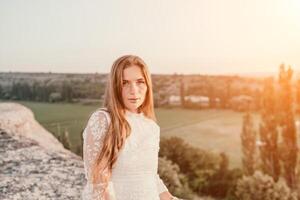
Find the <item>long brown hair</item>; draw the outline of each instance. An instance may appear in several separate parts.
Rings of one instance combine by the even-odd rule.
[[[105,183],[108,183],[109,178],[111,174],[112,169],[117,159],[118,154],[125,142],[126,138],[130,135],[131,129],[130,125],[125,118],[125,105],[122,98],[123,72],[124,69],[131,66],[136,66],[140,67],[144,77],[147,88],[145,99],[142,105],[137,109],[141,112],[147,117],[156,121],[156,118],[154,113],[153,96],[152,87],[152,83],[149,71],[147,66],[143,60],[137,56],[131,55],[126,55],[117,59],[113,64],[109,75],[105,93],[104,106],[107,110],[110,116],[111,122],[109,125],[108,131],[104,139],[103,146],[97,158],[92,172],[93,176],[93,183],[96,184],[100,180]],[[108,170],[108,176],[101,176],[100,172],[106,171],[104,170]]]

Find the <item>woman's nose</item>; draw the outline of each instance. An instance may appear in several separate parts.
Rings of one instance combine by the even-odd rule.
[[[131,83],[133,84],[130,84],[130,93],[133,94],[137,93],[138,92],[138,88],[136,84],[135,83]]]

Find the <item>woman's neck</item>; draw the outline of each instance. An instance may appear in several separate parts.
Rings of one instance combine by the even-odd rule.
[[[140,113],[139,109],[133,110],[125,109],[125,111],[127,111],[131,113],[139,114]]]

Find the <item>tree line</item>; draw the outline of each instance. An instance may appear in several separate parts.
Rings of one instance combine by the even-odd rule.
[[[58,83],[49,83],[49,81],[39,82],[36,81],[32,83],[24,82],[13,82],[11,86],[7,86],[5,87],[0,85],[0,99],[15,100],[40,101],[38,102],[58,102],[62,101],[67,102],[72,102],[78,98],[89,98],[100,99],[104,93],[104,86],[99,83],[83,83],[72,81],[65,80],[65,81]]]

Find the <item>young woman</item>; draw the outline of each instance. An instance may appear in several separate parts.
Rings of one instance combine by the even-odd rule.
[[[84,142],[83,147],[83,157],[87,183],[82,195],[83,199],[90,200],[165,200],[178,199],[171,195],[157,173],[160,129],[156,122],[154,110],[151,78],[146,65],[142,59],[136,56],[126,55],[116,60],[112,66],[107,85],[104,104],[104,108],[96,110],[91,116],[83,133]]]

